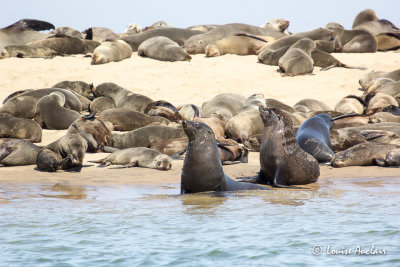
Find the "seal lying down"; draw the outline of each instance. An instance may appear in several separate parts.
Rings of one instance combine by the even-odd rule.
[[[210,127],[203,123],[199,122],[183,121],[182,124],[184,130],[189,139],[188,147],[183,166],[181,176],[181,194],[211,191],[226,191],[249,190],[267,190],[267,188],[255,184],[241,183],[233,180],[224,174],[219,156],[217,145],[214,134]]]

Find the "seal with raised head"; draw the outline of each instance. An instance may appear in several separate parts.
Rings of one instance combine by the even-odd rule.
[[[296,138],[297,142],[301,148],[305,151],[310,154],[320,162],[330,162],[334,154],[330,142],[330,129],[333,123],[333,121],[330,115],[325,113],[321,113],[310,118],[301,124],[296,133]]]
[[[320,174],[319,166],[317,160],[312,156],[300,148],[296,140],[291,119],[284,113],[277,109],[260,107],[259,112],[264,124],[264,130],[262,136],[260,151],[260,163],[261,167],[256,182],[265,183],[278,187],[289,187],[292,185],[301,185],[316,182]]]
[[[307,38],[303,38],[291,46],[286,52],[279,60],[278,65],[283,74],[282,76],[293,76],[305,74],[312,73],[314,67],[314,63],[312,58],[311,53],[315,47],[315,43],[311,39]]]
[[[98,47],[95,48],[93,52],[91,64],[104,64],[110,62],[117,62],[131,57],[132,53],[131,47],[126,42],[122,40],[117,40],[111,39],[101,43]]]
[[[266,188],[262,186],[253,184],[241,183],[233,180],[224,174],[216,142],[213,131],[205,124],[198,122],[183,121],[182,124],[184,130],[189,140],[187,151],[184,162],[181,175],[181,194],[214,191],[226,191],[249,190],[265,190]]]
[[[176,42],[172,40],[167,37],[161,36],[156,36],[158,37],[153,37],[146,40],[139,45],[138,50],[138,55],[147,57],[158,60],[165,61],[190,61],[192,57],[181,47]]]
[[[122,165],[125,167],[140,167],[151,168],[161,170],[167,170],[171,169],[172,163],[172,158],[165,154],[163,154],[156,150],[150,148],[140,147],[130,148],[115,151],[110,155],[103,159],[98,160],[90,162],[101,163],[101,166],[116,165]]]

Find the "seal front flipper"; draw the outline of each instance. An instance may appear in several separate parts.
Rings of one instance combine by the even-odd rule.
[[[123,165],[124,168],[135,167],[139,166],[138,165],[138,161],[136,160],[137,161],[133,161]]]
[[[252,183],[257,183],[258,181],[258,175],[254,175],[256,176],[246,176],[234,178],[239,182]]]
[[[251,183],[243,183],[236,181],[235,181],[226,175],[225,176],[226,190],[224,191],[229,191],[248,190],[270,190],[270,189],[260,185]]]
[[[290,185],[284,184],[286,182],[282,181],[282,177],[280,177],[281,169],[280,165],[279,167],[278,165],[277,167],[274,178],[272,182],[271,186],[279,188],[297,189],[307,189],[309,188],[304,188]]]

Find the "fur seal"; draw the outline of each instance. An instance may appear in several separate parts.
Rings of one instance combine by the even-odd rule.
[[[54,92],[61,92],[65,97],[65,107],[78,112],[82,111],[82,105],[79,99],[73,93],[68,90],[56,88],[46,88],[42,89],[39,89],[27,91],[12,98],[5,103],[0,109],[0,113],[6,113],[16,117],[19,117],[31,119],[35,116],[35,108],[37,103],[42,97]]]
[[[127,42],[131,47],[133,52],[138,51],[138,48],[141,43],[150,38],[158,36],[162,36],[167,37],[178,44],[179,46],[183,46],[186,40],[190,37],[194,35],[203,33],[199,31],[184,29],[176,28],[160,28],[149,31],[146,31],[135,35],[131,35],[119,38]]]
[[[266,100],[263,94],[261,93],[256,93],[258,94],[254,94],[248,97],[243,105],[239,110],[238,112],[240,113],[241,112],[253,110],[258,110],[258,107],[261,106],[266,106]]]
[[[138,48],[138,55],[147,57],[158,60],[165,61],[190,61],[192,57],[182,48],[175,42],[167,37],[161,36],[156,36],[158,37],[153,37],[146,40],[141,43]]]
[[[185,29],[191,30],[200,31],[198,32],[204,33],[214,29],[218,27],[220,25],[208,24],[204,24],[200,25],[197,25],[191,26]]]
[[[202,109],[205,115],[210,115],[214,114],[221,115],[228,120],[237,114],[239,110],[244,104],[247,99],[243,96],[238,94],[228,93],[217,94],[214,98],[210,99],[212,100],[207,101],[202,104]]]
[[[106,110],[116,108],[116,106],[114,101],[111,97],[105,96],[98,96],[100,97],[96,97],[90,104],[89,108],[90,112],[95,112],[100,113]]]
[[[388,94],[381,92],[375,92],[373,91],[365,96],[364,99],[365,102],[368,110],[366,112],[369,110],[379,108],[384,108],[390,106],[396,106],[398,107],[399,105],[396,99],[392,96]]]
[[[129,131],[122,133],[111,133],[111,139],[109,143],[110,146],[121,149],[135,147],[150,147],[152,143],[157,142],[163,140],[175,138],[184,137],[185,135],[182,128],[175,128],[166,126],[153,125],[149,126],[145,126],[135,130]]]
[[[311,57],[311,51],[315,48],[315,44],[310,38],[305,38],[298,41],[291,46],[287,51],[279,60],[278,65],[283,74],[282,76],[293,76],[305,74],[312,73],[314,67],[314,63]]]
[[[381,33],[377,35],[374,36],[375,39],[377,43],[378,48],[378,51],[385,51],[396,50],[400,48],[400,33],[394,33],[388,32],[390,33]]]
[[[26,140],[34,143],[41,142],[42,138],[42,129],[38,123],[30,119],[20,118],[9,116],[2,116],[0,113],[0,138],[17,138]]]
[[[288,28],[290,23],[288,20],[282,19],[273,19],[265,23],[260,26],[262,28],[270,28],[274,29],[283,33],[290,34],[287,32],[287,28]]]
[[[233,117],[227,122],[226,127],[226,134],[228,137],[241,142],[245,141],[250,136],[258,133],[262,133],[264,126],[263,122],[260,117],[258,109],[247,111],[238,113],[237,115]]]
[[[84,38],[83,34],[79,31],[73,28],[65,26],[61,26],[63,27],[58,27],[53,30],[49,32],[49,34],[56,35],[61,36],[59,35],[64,35],[74,37],[81,39],[85,39]]]
[[[199,107],[193,104],[186,104],[179,107],[178,106],[178,111],[180,114],[183,120],[191,120],[195,117],[203,117],[204,115],[202,108]]]
[[[362,75],[359,80],[359,83],[364,90],[365,92],[373,83],[373,81],[379,78],[386,78],[391,79],[394,81],[399,81],[400,79],[400,69],[399,69],[392,71],[388,72],[380,71],[373,71]]]
[[[333,56],[330,54],[326,52],[318,50],[314,50],[311,54],[314,64],[314,66],[321,67],[321,71],[329,70],[330,69],[334,67],[341,67],[351,69],[357,69],[366,70],[366,68],[364,67],[350,66],[341,62]]]
[[[136,23],[132,23],[130,24],[126,27],[126,28],[123,36],[132,35],[134,35],[142,32],[142,31],[141,27],[137,24]]]
[[[68,169],[68,163],[70,160],[70,158],[65,158],[63,159],[61,155],[49,149],[45,148],[44,148],[39,151],[36,159],[36,163],[37,169],[41,171],[54,172],[61,169]]]
[[[148,104],[144,112],[146,115],[163,117],[167,119],[172,122],[176,122],[179,121],[179,123],[182,119],[182,118],[176,107],[172,104],[166,101],[162,100],[158,100]]]
[[[287,35],[278,31],[271,27],[265,28],[244,24],[234,23],[220,26],[214,29],[204,33],[193,36],[186,40],[184,45],[184,49],[190,54],[195,54],[204,53],[207,45],[211,43],[219,40],[225,37],[243,33],[256,35],[270,36],[277,39]]]
[[[181,194],[194,193],[212,191],[225,191],[248,190],[265,190],[266,188],[259,185],[240,183],[233,180],[224,174],[217,149],[217,144],[212,130],[205,124],[198,122],[183,121],[182,124],[185,133],[189,139],[188,147],[183,166],[181,176]]]
[[[354,95],[350,95],[341,99],[335,106],[334,110],[341,113],[346,114],[352,113],[363,114],[366,106],[365,102],[359,97]]]
[[[371,9],[368,9],[361,11],[356,17],[353,23],[352,29],[357,30],[362,30],[366,31],[375,36],[376,35],[383,33],[394,32],[399,32],[399,29],[389,21],[385,19],[378,19],[375,12]]]
[[[83,32],[85,36],[85,39],[90,40],[97,41],[95,42],[101,43],[107,40],[112,39],[116,39],[120,36],[108,28],[102,27],[92,27],[87,29]]]
[[[92,92],[93,84],[87,84],[86,82],[80,81],[63,81],[51,86],[54,88],[60,88],[69,90],[75,94],[80,101],[82,105],[82,111],[86,111],[90,110],[91,100],[93,100],[94,96]]]
[[[326,25],[326,28],[334,32],[335,36],[339,43],[341,48],[339,50],[340,52],[349,53],[372,53],[377,51],[377,44],[374,36],[367,32],[363,30],[345,30],[343,26],[337,23],[330,23]]]
[[[277,109],[260,107],[259,112],[264,124],[264,130],[262,136],[260,151],[260,163],[261,167],[257,178],[257,182],[266,183],[276,187],[291,187],[291,185],[298,185],[316,182],[320,174],[318,162],[315,158],[300,148],[296,140],[291,119],[284,113]]]
[[[146,26],[143,30],[143,31],[154,30],[152,29],[167,28],[173,28],[173,26],[172,26],[166,22],[164,21],[158,21],[149,26]]]
[[[279,60],[287,51],[290,47],[291,46],[285,46],[276,50],[268,49],[262,49],[262,50],[258,55],[258,62],[268,65],[278,66]]]
[[[357,14],[353,22],[352,28],[354,29],[356,27],[365,22],[370,21],[374,21],[378,20],[378,16],[377,18],[375,11],[371,9],[365,9]]]
[[[367,166],[375,164],[376,159],[380,159],[385,158],[388,153],[393,150],[400,148],[400,146],[392,144],[375,143],[371,142],[362,143],[349,148],[349,149],[343,151],[337,152],[333,158],[331,163],[333,167],[359,166]]]
[[[113,124],[114,130],[121,131],[129,131],[133,130],[149,125],[167,125],[171,122],[169,120],[162,117],[156,116],[149,116],[140,112],[139,112],[124,108],[116,108],[110,109],[104,111],[99,114],[98,119],[105,121],[111,122]]]
[[[36,162],[37,155],[41,148],[35,145],[28,141],[19,139],[5,139],[0,146],[0,164],[6,166],[17,166],[30,165],[34,165]]]
[[[323,113],[314,116],[308,119],[300,125],[296,133],[296,139],[299,146],[305,151],[313,156],[319,162],[330,162],[334,154],[331,147],[330,140],[330,129],[333,123],[333,121],[330,115],[325,113]]]
[[[330,141],[333,151],[337,152],[340,151],[345,150],[349,148],[358,144],[364,143],[368,141],[360,132],[354,129],[351,129],[345,128],[343,129],[331,129],[330,132]]]
[[[167,170],[171,169],[172,163],[172,158],[165,154],[163,154],[156,150],[150,148],[140,147],[130,148],[119,150],[114,152],[110,155],[103,159],[95,161],[90,161],[95,163],[99,163],[103,166],[114,165],[122,165],[125,167],[140,167],[151,168],[161,170]]]
[[[322,111],[331,110],[331,106],[330,108],[328,105],[321,101],[314,99],[303,99],[299,101],[292,107],[297,111],[302,112],[307,113],[305,112]]]
[[[55,51],[49,48],[43,47],[31,47],[27,45],[9,45],[5,47],[4,48],[8,54],[8,57],[29,58],[35,58],[39,57],[44,58],[52,58],[58,55],[59,54]]]
[[[115,104],[115,107],[122,108],[127,108],[136,111],[143,112],[149,103],[154,102],[153,100],[146,96],[140,94],[136,94],[129,90],[121,87],[114,83],[103,83],[93,88],[93,92],[96,97],[100,96],[104,96],[112,98]]]
[[[56,130],[67,129],[71,124],[73,122],[81,117],[80,113],[76,111],[67,109],[63,107],[65,103],[65,97],[63,93],[58,92],[54,92],[41,98],[40,98],[36,105],[36,111],[34,119],[37,122],[43,127]]]
[[[96,47],[93,53],[91,64],[104,64],[110,62],[117,62],[131,57],[132,53],[131,47],[125,41],[121,40],[112,40],[112,39],[101,43],[100,45]]]
[[[390,95],[394,97],[400,94],[400,81],[395,81],[391,79],[385,78],[380,78],[373,81],[373,85],[377,85],[375,86],[371,86],[367,89],[366,94],[373,92],[379,93],[377,92],[384,93]],[[382,84],[379,87],[378,84]]]
[[[400,166],[400,149],[395,149],[387,153],[385,158],[377,158],[375,159],[375,163],[379,166],[385,167],[394,166]]]
[[[29,42],[43,39],[48,37],[48,34],[38,32],[38,31],[54,29],[54,25],[48,22],[39,20],[31,19],[22,19],[4,28],[0,29],[0,47],[4,47],[8,45],[24,45]]]
[[[76,37],[67,36],[63,35],[64,36],[54,36],[44,39],[32,42],[25,44],[31,47],[44,47],[49,48],[55,51],[59,54],[65,54],[69,55],[74,54],[83,54],[92,53],[96,46],[100,45],[100,43],[94,41],[88,40],[83,40]]]
[[[268,36],[257,36],[246,34],[238,34],[234,36],[228,36],[220,40],[218,40],[209,44],[205,47],[205,53],[207,57],[214,57],[223,55],[227,54],[246,55],[256,55],[262,47],[268,43],[273,42],[275,38]]]

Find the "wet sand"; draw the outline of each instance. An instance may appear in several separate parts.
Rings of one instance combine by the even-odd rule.
[[[96,66],[90,65],[90,58],[86,58],[81,55],[66,57],[56,57],[52,59],[26,59],[12,58],[0,60],[0,99],[3,99],[15,91],[29,88],[36,89],[49,87],[63,80],[80,80],[97,85],[104,82],[113,82],[136,93],[144,94],[155,100],[165,100],[177,105],[192,103],[199,105],[219,93],[229,92],[242,94],[246,97],[254,93],[263,93],[266,98],[274,98],[291,105],[304,98],[313,98],[323,101],[333,108],[342,97],[352,94],[360,95],[358,80],[362,74],[373,70],[392,71],[400,66],[400,53],[392,52],[363,54],[333,54],[341,61],[349,65],[366,67],[368,70],[357,70],[337,68],[321,72],[317,66],[314,70],[314,75],[309,75],[294,77],[281,77],[276,67],[259,64],[256,56],[245,56],[227,55],[215,58],[207,58],[202,55],[195,55],[191,62],[164,62],[138,57],[135,52],[130,59]],[[180,174],[183,160],[175,160],[171,171],[160,171],[142,168],[121,168],[109,167],[101,168],[87,161],[104,158],[107,154],[96,154],[86,153],[84,165],[90,165],[82,168],[81,172],[65,172],[47,173],[34,170],[34,166],[10,167],[0,167],[0,183],[52,183],[68,181],[75,184],[90,185],[130,184],[170,186],[177,187],[180,182]],[[396,177],[400,178],[399,168],[361,167],[334,168],[327,166],[321,166],[321,175],[318,183],[311,185],[310,188],[318,188],[325,185],[324,179],[338,179],[356,177]],[[259,169],[258,153],[250,153],[249,163],[229,166],[224,166],[225,173],[232,177],[255,175]],[[50,143],[63,135],[65,131],[44,130],[42,145]]]

